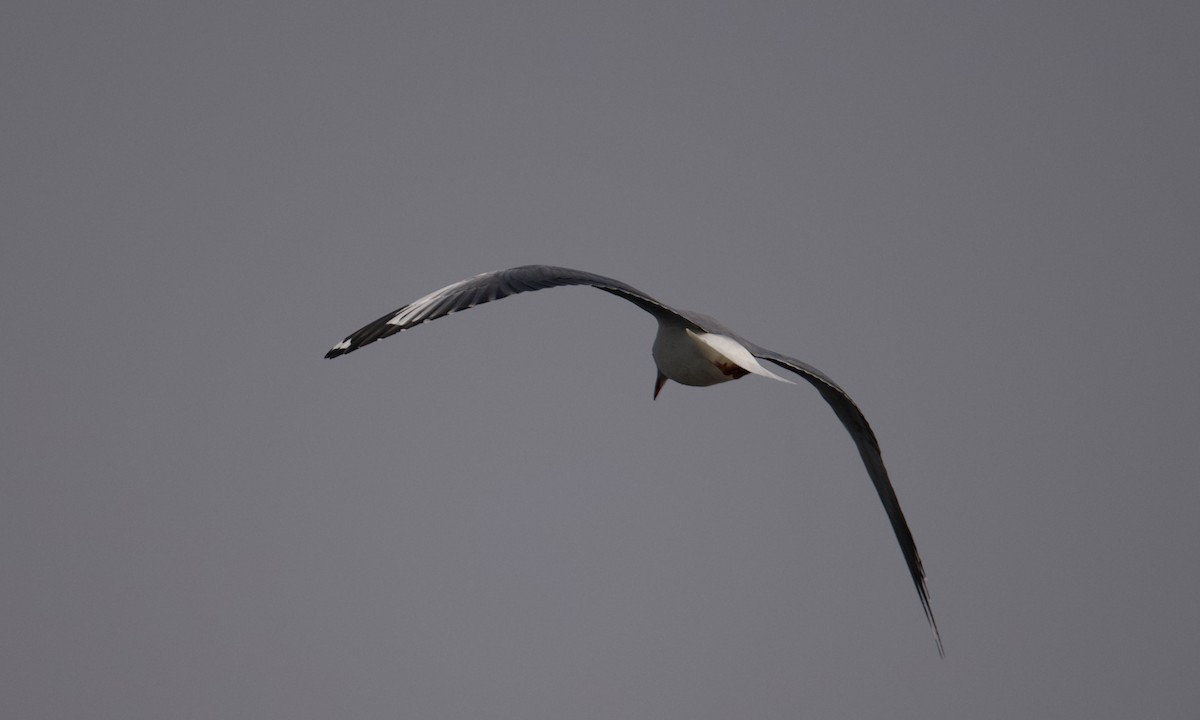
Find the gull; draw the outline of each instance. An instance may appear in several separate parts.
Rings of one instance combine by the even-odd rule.
[[[751,343],[708,316],[671,307],[621,281],[580,270],[544,265],[528,265],[480,274],[443,287],[368,324],[333,346],[324,357],[334,358],[423,323],[515,294],[561,286],[590,286],[622,298],[651,314],[659,324],[651,352],[657,369],[654,391],[655,400],[668,380],[688,386],[707,386],[730,381],[752,374],[787,383],[793,382],[764,367],[760,360],[796,374],[814,386],[850,434],[888,516],[935,639],[939,655],[945,654],[930,604],[923,567],[914,540],[885,467],[877,440],[866,418],[846,392],[824,373],[809,364]]]

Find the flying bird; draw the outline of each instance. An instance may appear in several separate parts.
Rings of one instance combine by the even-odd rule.
[[[760,360],[795,374],[812,384],[829,405],[852,437],[891,523],[941,656],[944,650],[930,604],[923,567],[915,542],[887,473],[876,437],[861,411],[841,387],[821,371],[808,364],[751,343],[708,316],[671,307],[621,281],[588,272],[546,265],[528,265],[481,274],[443,287],[368,324],[333,346],[324,357],[332,359],[420,324],[514,294],[562,286],[585,285],[619,296],[651,314],[659,324],[651,352],[657,369],[654,391],[656,399],[668,380],[691,386],[709,386],[753,374],[787,383],[793,382],[764,367]]]

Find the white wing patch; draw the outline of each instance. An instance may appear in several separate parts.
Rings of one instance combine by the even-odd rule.
[[[430,307],[459,288],[487,274],[483,273],[474,277],[459,281],[428,294],[411,303],[395,315],[387,324],[392,325],[403,325],[413,320]]]
[[[734,363],[748,372],[761,376],[790,384],[795,384],[790,380],[780,376],[766,369],[758,361],[745,347],[730,337],[713,333],[697,333],[687,328],[688,335],[708,347],[718,355]]]

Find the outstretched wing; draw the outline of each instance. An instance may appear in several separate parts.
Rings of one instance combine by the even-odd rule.
[[[631,286],[617,280],[592,273],[560,267],[541,265],[528,265],[482,274],[451,284],[398,309],[361,328],[334,346],[324,357],[334,358],[406,329],[466,309],[515,294],[560,286],[583,285],[594,287],[626,299],[656,317],[673,316],[691,324],[695,323],[679,312]]]
[[[796,373],[812,384],[831,407],[853,439],[884,507],[902,551],[928,621],[934,633],[939,654],[944,657],[944,650],[930,604],[922,563],[914,540],[883,462],[878,442],[865,417],[849,396],[833,380],[812,366],[790,357],[747,343],[747,347],[753,355]]]

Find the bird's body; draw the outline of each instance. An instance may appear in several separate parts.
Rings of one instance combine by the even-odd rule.
[[[660,319],[659,326],[652,349],[652,355],[661,376],[680,384],[692,386],[708,386],[736,379],[752,373],[789,383],[791,382],[767,370],[739,343],[728,335],[716,332],[697,332],[682,324]]]
[[[882,460],[878,443],[865,417],[847,394],[824,373],[805,363],[758,346],[742,338],[708,316],[671,307],[622,282],[596,274],[554,266],[529,265],[483,274],[453,283],[372,322],[339,342],[326,354],[326,358],[337,357],[395,333],[447,315],[514,294],[558,286],[587,285],[624,298],[654,316],[659,326],[651,352],[657,368],[654,396],[658,395],[667,380],[690,386],[708,386],[755,374],[779,381],[792,383],[764,367],[760,359],[799,375],[815,387],[837,415],[853,439],[890,520],[941,654],[943,649],[929,602],[923,568],[913,539]]]

